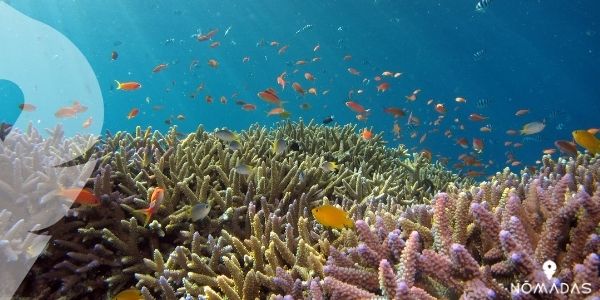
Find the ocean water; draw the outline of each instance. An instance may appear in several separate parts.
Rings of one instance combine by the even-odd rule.
[[[448,158],[450,167],[462,153],[473,153],[472,138],[483,139],[484,150],[475,154],[485,166],[473,169],[490,175],[507,165],[507,154],[523,163],[513,170],[535,165],[544,149],[551,148],[556,139],[570,140],[572,130],[599,127],[600,89],[598,82],[600,66],[600,4],[596,1],[490,1],[483,12],[475,11],[476,1],[230,1],[50,1],[20,0],[9,3],[28,16],[50,25],[70,39],[87,58],[97,77],[104,100],[104,131],[132,130],[138,126],[167,130],[167,119],[183,133],[193,131],[200,123],[210,130],[221,127],[242,131],[254,122],[270,126],[282,119],[266,114],[273,106],[257,97],[257,93],[270,87],[277,89],[291,120],[320,121],[331,114],[339,124],[356,123],[375,132],[382,132],[392,148],[401,143],[415,151],[430,150],[436,158]],[[0,84],[1,120],[9,121],[19,114],[18,104],[32,99],[23,99],[17,87],[3,80]],[[529,136],[511,136],[504,133],[510,129],[519,130],[524,124],[534,121],[545,122],[546,126],[541,133]],[[400,107],[407,115],[396,120],[401,128],[401,138],[394,138],[392,131],[395,118],[383,112],[386,107]],[[371,110],[366,120],[360,120],[344,103],[350,99]],[[140,82],[143,88],[133,91],[116,90],[114,80]],[[291,87],[291,82],[298,82],[306,89],[315,87],[318,95],[299,96]],[[439,102],[447,109],[439,125],[431,124],[441,115],[433,109]],[[210,41],[199,42],[195,36],[219,29]],[[287,85],[283,91],[277,84],[276,77],[287,71]],[[56,122],[82,122],[87,118],[84,112],[73,119],[56,119]],[[236,100],[257,105],[254,111],[244,111]],[[410,113],[421,121],[419,126],[409,126],[407,120]],[[472,112],[488,117],[482,122],[469,121]],[[408,102],[405,97],[417,89],[421,90],[415,102]],[[456,140],[465,137],[468,141],[469,150],[458,146]],[[152,69],[160,63],[169,65],[165,70],[153,74]],[[389,91],[377,92],[376,85],[389,82]],[[384,71],[403,73],[398,78],[381,76]],[[140,109],[138,117],[126,119],[132,108]],[[218,69],[207,66],[208,59],[218,60]],[[530,113],[519,117],[514,114],[518,109],[528,109]],[[524,144],[519,148],[504,145],[506,141]],[[316,79],[309,82],[303,77],[309,71]],[[455,97],[465,97],[467,103],[456,103]],[[286,53],[278,54],[278,49],[289,44]],[[492,128],[489,133],[479,131],[484,125]],[[308,102],[312,108],[305,110],[298,106]],[[350,67],[361,73],[357,76],[348,73]],[[205,89],[191,97],[202,83]],[[210,48],[211,42],[220,42],[220,47]],[[227,104],[219,103],[221,95],[227,98]],[[116,60],[110,59],[113,51],[119,54]],[[298,60],[308,61],[305,65],[295,65]],[[448,129],[453,134],[449,139],[444,134]],[[69,89],[68,80],[59,88]],[[205,101],[210,94],[214,103]],[[55,124],[40,123],[48,128]],[[279,46],[269,46],[274,40]],[[469,168],[454,171],[466,172]]]

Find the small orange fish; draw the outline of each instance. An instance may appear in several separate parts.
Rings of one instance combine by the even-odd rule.
[[[318,222],[324,226],[338,229],[349,228],[353,228],[354,224],[353,220],[349,218],[348,213],[341,209],[337,207],[330,205],[321,205],[323,206],[316,207],[311,210],[313,216]]]
[[[267,102],[272,104],[281,105],[281,101],[276,92],[273,88],[269,88],[265,90],[258,93],[257,94],[258,97]]]
[[[436,112],[438,112],[440,114],[444,114],[446,113],[446,109],[444,105],[445,104],[439,103],[437,104],[436,104],[435,108]]]
[[[92,117],[88,117],[82,124],[82,127],[85,128],[89,128],[91,125],[93,120]]]
[[[363,114],[367,112],[364,107],[356,102],[352,101],[348,101],[344,104],[353,111],[359,114]]]
[[[270,46],[275,47],[279,46],[280,43],[276,41],[271,41],[270,44]]]
[[[384,76],[388,76],[389,77],[394,75],[395,74],[389,71],[385,71],[380,75]]]
[[[480,132],[488,133],[492,131],[491,129],[492,128],[488,126],[490,125],[485,125],[487,126],[484,126],[480,128]]]
[[[361,75],[360,74],[360,73],[357,69],[350,67],[346,70],[351,74],[357,76]]]
[[[517,131],[513,129],[510,129],[506,131],[506,134],[509,135],[513,136],[518,134],[518,132]]]
[[[289,47],[289,45],[286,45],[282,47],[278,50],[278,54],[281,55],[285,53]]]
[[[549,155],[556,153],[556,149],[552,148],[548,148],[543,150],[543,154],[551,154]]]
[[[164,193],[165,193],[164,189],[157,187],[156,187],[153,192],[151,196],[150,202],[148,208],[135,210],[134,212],[141,213],[145,216],[145,221],[144,226],[148,225],[152,216],[157,213],[164,198]]]
[[[473,148],[477,153],[481,153],[483,151],[484,145],[483,140],[477,138],[473,138],[472,144]]]
[[[137,108],[132,108],[128,114],[127,119],[131,119],[135,118],[138,114],[139,113],[139,109]]]
[[[387,113],[391,114],[395,118],[401,117],[405,115],[405,111],[400,108],[394,107],[386,107],[388,108],[384,108],[384,112]]]
[[[129,91],[136,90],[142,87],[142,86],[140,83],[136,82],[124,82],[122,83],[116,80],[115,81],[117,85],[116,89],[119,90]]]
[[[468,141],[467,139],[463,137],[464,138],[459,138],[456,143],[463,148],[466,149],[468,148]]]
[[[32,112],[36,110],[37,108],[35,105],[26,103],[21,103],[23,104],[19,104],[18,106],[21,111],[30,112]]]
[[[58,118],[68,118],[73,117],[77,114],[77,110],[72,107],[68,106],[67,107],[63,107],[58,109],[55,113],[55,116]]]
[[[242,105],[242,109],[246,111],[252,111],[256,110],[256,106],[253,104],[250,103],[246,103]]]
[[[205,98],[206,103],[211,104],[213,101],[213,97],[210,95],[206,95]]]
[[[309,81],[314,81],[315,79],[313,75],[311,73],[307,72],[304,75],[305,79]]]
[[[377,92],[385,92],[389,89],[390,85],[389,83],[383,82],[377,86]]]
[[[466,99],[461,97],[456,97],[455,100],[457,103],[466,103]]]
[[[213,59],[209,59],[208,61],[208,65],[213,68],[218,68],[219,64],[217,60]]]
[[[316,96],[317,95],[317,91],[316,88],[312,87],[308,89],[308,93]]]
[[[473,113],[469,115],[469,119],[472,121],[482,121],[487,119],[489,118],[482,115],[475,113]]]
[[[516,110],[515,116],[521,116],[525,115],[529,113],[529,109],[521,109],[517,111]]]
[[[292,85],[292,87],[296,92],[302,96],[306,95],[304,90],[300,84],[296,82],[295,81]]]
[[[276,80],[278,85],[281,86],[282,90],[286,89],[285,88],[286,82],[285,80],[286,72],[284,72],[276,78],[278,79]]]
[[[267,114],[267,116],[278,115],[279,115],[285,112],[284,108],[280,107],[278,107],[271,109]]]
[[[154,67],[152,71],[153,73],[157,73],[161,71],[162,71],[168,67],[168,64],[158,64],[158,65]]]
[[[305,65],[307,62],[304,60],[299,60],[294,64],[299,65]]]
[[[111,54],[111,60],[113,61],[117,60],[119,55],[118,52],[114,51],[112,51]]]
[[[366,140],[370,140],[373,136],[373,135],[372,131],[371,131],[366,128],[364,128],[361,134],[362,139],[366,141]]]
[[[591,128],[587,130],[587,132],[593,135],[596,135],[599,131],[600,133],[600,128]]]
[[[65,188],[60,185],[57,195],[71,200],[76,203],[83,205],[90,206],[96,206],[100,205],[100,201],[90,189],[86,188]]]
[[[203,35],[197,35],[197,40],[200,41],[204,41],[212,39],[212,38],[218,31],[218,29],[214,29]]]
[[[218,41],[214,41],[216,42],[212,42],[209,46],[212,48],[216,48],[220,46],[222,44]]]

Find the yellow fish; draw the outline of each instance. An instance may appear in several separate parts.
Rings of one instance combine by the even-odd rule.
[[[341,209],[331,205],[323,205],[312,209],[312,213],[315,219],[321,224],[325,226],[334,228],[338,229],[349,228],[353,228],[354,224],[353,220],[348,217],[348,213]]]
[[[144,298],[139,290],[135,288],[130,288],[122,291],[112,298],[114,300],[143,300]]]
[[[337,170],[338,169],[338,165],[334,162],[332,162],[324,161],[321,165],[320,167],[326,172],[332,172]]]
[[[592,154],[600,153],[600,140],[592,134],[585,130],[576,130],[571,133],[576,143],[586,149]]]

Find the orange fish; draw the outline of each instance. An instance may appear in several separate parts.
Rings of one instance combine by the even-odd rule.
[[[528,112],[529,114],[529,109],[521,109],[517,111],[516,111],[515,115],[518,116],[522,116],[527,114]]]
[[[356,69],[351,67],[347,69],[348,72],[353,75],[358,76],[360,75],[360,72]]]
[[[116,80],[115,81],[117,85],[117,90],[122,90],[129,91],[136,90],[142,87],[142,86],[140,83],[136,82],[124,82],[122,83]]]
[[[384,112],[387,113],[392,114],[394,117],[395,118],[401,117],[405,115],[405,111],[400,108],[394,107],[386,107],[388,108],[384,108]]]
[[[482,121],[487,119],[489,118],[482,115],[475,113],[473,113],[469,115],[469,119],[472,121]]]
[[[286,82],[285,80],[286,72],[283,72],[282,74],[277,77],[277,83],[282,89],[283,91],[285,88]]]
[[[437,105],[436,103],[435,109],[438,113],[443,114],[447,113],[446,112],[446,109],[444,105],[445,104],[439,103]]]
[[[167,68],[168,66],[168,64],[160,64],[156,66],[155,66],[152,71],[153,73],[157,73]]]
[[[377,86],[377,92],[384,92],[388,90],[390,86],[389,83],[383,82]]]
[[[361,136],[366,142],[366,140],[370,140],[373,136],[373,135],[372,131],[371,131],[366,128],[364,128],[362,132]]]
[[[77,114],[77,110],[72,107],[66,106],[68,107],[63,107],[58,110],[55,112],[55,116],[58,118],[68,118],[73,117]]]
[[[217,68],[219,65],[218,61],[214,59],[210,59],[208,62],[208,65],[213,68]]]
[[[36,110],[38,108],[32,104],[24,103],[21,104],[18,105],[18,106],[21,111],[30,112],[32,112]]]
[[[270,44],[270,46],[274,47],[279,46],[280,43],[276,41],[271,41]]]
[[[457,103],[466,103],[466,99],[461,97],[456,97],[455,100]]]
[[[316,96],[317,95],[317,91],[316,88],[312,87],[308,89],[308,93]]]
[[[112,51],[111,54],[111,60],[115,61],[116,59],[117,61],[119,54],[118,56],[118,52],[114,51]]]
[[[271,109],[267,114],[267,116],[278,115],[279,115],[285,112],[284,108],[280,107],[278,107]]]
[[[145,216],[145,221],[144,226],[148,225],[152,216],[158,211],[163,200],[165,191],[162,188],[156,187],[153,192],[151,196],[150,202],[148,208],[135,210],[134,212],[141,213]]]
[[[91,206],[98,206],[100,203],[100,201],[90,189],[86,188],[80,189],[82,188],[65,188],[61,186],[57,194],[59,196],[70,199],[74,202],[82,205]]]
[[[468,141],[467,139],[463,137],[464,138],[460,138],[457,140],[457,144],[461,146],[462,148],[467,149],[468,147]]]
[[[392,128],[392,132],[394,136],[396,139],[400,138],[401,130],[401,128],[397,122],[398,121],[395,121]]]
[[[587,132],[593,135],[598,134],[596,133],[600,132],[600,128],[591,128],[587,130]]]
[[[363,106],[353,101],[348,101],[344,104],[346,104],[346,106],[355,112],[359,114],[363,114],[367,112]]]
[[[473,148],[477,153],[481,153],[483,151],[484,145],[483,140],[477,138],[473,138],[472,144]]]
[[[92,117],[88,117],[82,124],[82,127],[85,128],[89,128],[91,125],[93,120]]]
[[[552,148],[548,148],[543,150],[543,154],[550,154],[550,155],[555,153],[556,151],[556,149]]]
[[[387,77],[392,76],[395,74],[389,71],[385,71],[380,75],[385,76],[389,76]]]
[[[246,103],[242,105],[242,109],[246,111],[252,111],[256,110],[256,106],[253,104],[250,103]]]
[[[575,157],[577,156],[577,148],[574,142],[563,140],[558,140],[554,142],[554,144],[561,152],[570,156]]]
[[[198,35],[197,38],[198,41],[203,41],[210,40],[218,31],[218,29],[214,29],[203,35]]]
[[[506,131],[507,136],[508,135],[512,135],[513,136],[518,134],[518,132],[516,130],[510,129]]]
[[[281,55],[285,53],[289,47],[289,45],[286,45],[282,47],[278,50],[278,54]]]
[[[305,65],[307,62],[304,60],[299,60],[294,64],[299,65]]]
[[[277,96],[276,92],[273,88],[269,88],[265,90],[258,93],[257,94],[258,97],[267,102],[272,104],[281,105],[281,101],[279,97]]]
[[[311,73],[307,72],[304,75],[305,79],[309,81],[314,81],[315,78],[314,77]]]
[[[130,119],[134,118],[138,115],[139,111],[139,109],[137,108],[132,108],[130,112],[128,114],[127,119]]]
[[[210,104],[211,103],[213,102],[213,97],[210,95],[206,95],[205,98],[206,103]]]
[[[300,84],[296,82],[295,81],[292,85],[292,88],[299,94],[303,96],[305,95],[305,91],[304,90]]]
[[[480,131],[483,132],[487,133],[491,132],[491,127],[488,126],[490,125],[487,125],[482,127],[481,126]]]
[[[405,96],[405,98],[409,101],[414,102],[412,101],[416,101],[417,97],[417,94],[413,93],[412,93],[409,95]]]
[[[216,42],[212,42],[209,46],[212,48],[216,48],[220,46],[222,44],[218,41],[214,41]]]

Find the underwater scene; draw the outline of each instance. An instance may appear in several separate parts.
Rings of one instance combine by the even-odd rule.
[[[600,1],[485,0],[437,1],[430,0],[290,1],[183,0],[179,1],[0,0],[0,299],[199,299],[222,300],[281,299],[600,299]]]

